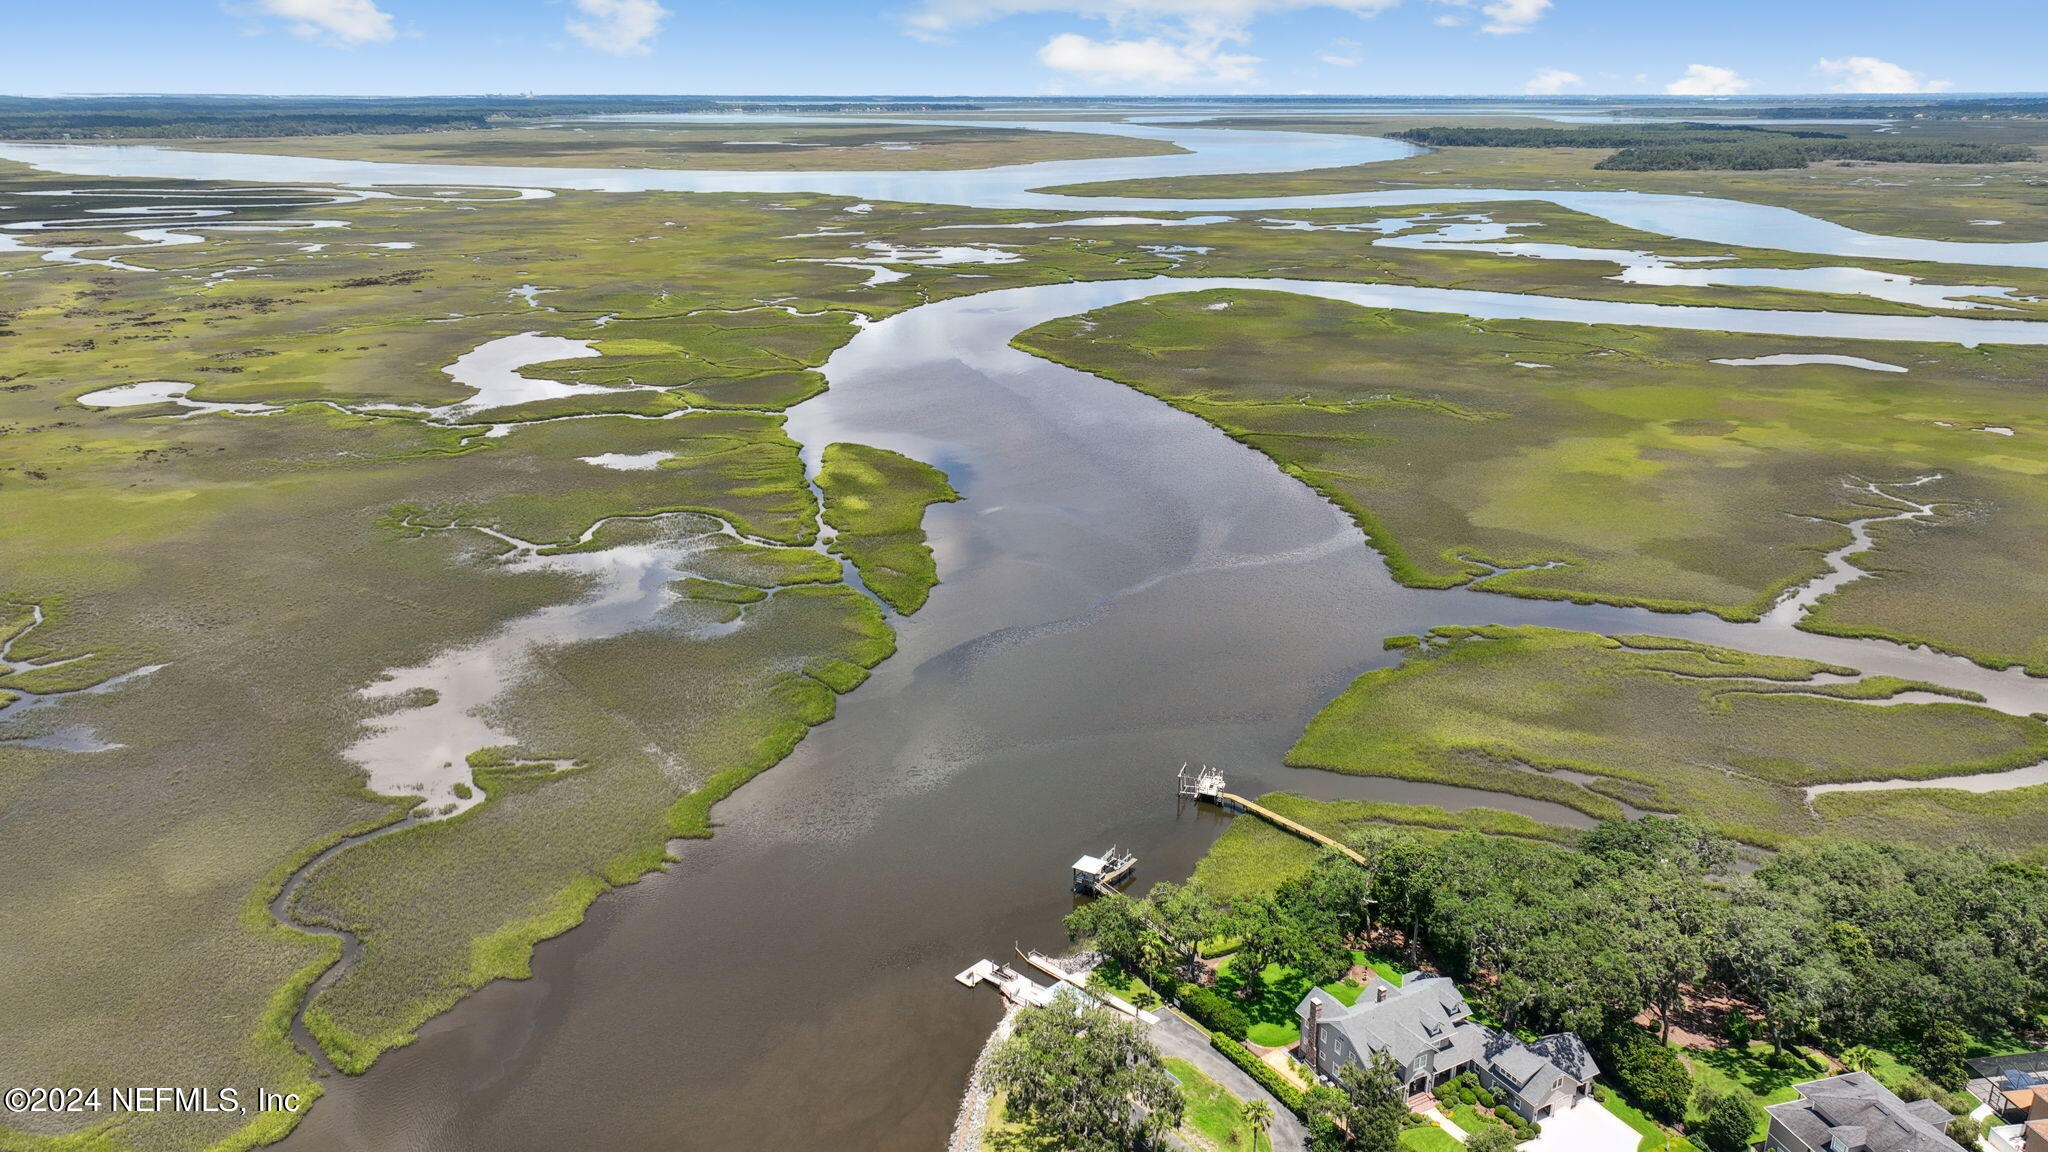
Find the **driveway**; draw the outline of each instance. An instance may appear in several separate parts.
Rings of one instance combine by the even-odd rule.
[[[1587,1097],[1569,1110],[1557,1113],[1539,1124],[1539,1137],[1522,1146],[1523,1152],[1636,1152],[1642,1136],[1594,1099]]]
[[[1298,1118],[1240,1068],[1212,1047],[1206,1035],[1171,1010],[1157,1009],[1160,1022],[1149,1029],[1151,1038],[1163,1055],[1185,1060],[1241,1098],[1264,1100],[1273,1111],[1273,1120],[1269,1132],[1274,1152],[1299,1152],[1306,1147],[1306,1131]],[[1623,1152],[1634,1152],[1634,1145],[1630,1144]]]

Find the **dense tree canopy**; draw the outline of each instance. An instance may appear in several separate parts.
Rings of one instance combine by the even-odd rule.
[[[1119,1152],[1140,1146],[1179,1126],[1184,1106],[1179,1091],[1140,1025],[1103,1007],[1079,1004],[1067,996],[1048,1006],[1023,1009],[1010,1036],[995,1053],[990,1066],[990,1083],[1007,1093],[1006,1114],[1039,1137],[1071,1152]]]
[[[2017,145],[1876,137],[1847,137],[1838,132],[1682,122],[1555,128],[1429,127],[1391,133],[1398,138],[1434,147],[1603,148],[1619,149],[1593,166],[1602,170],[1754,170],[1799,168],[1821,161],[1871,161],[1944,164],[2003,163],[2037,159],[2033,149]]]
[[[2048,1009],[2048,871],[1968,848],[1937,850],[1846,840],[1794,844],[1746,876],[1731,869],[1734,845],[1695,820],[1655,818],[1602,824],[1584,834],[1578,850],[1478,834],[1432,837],[1405,830],[1365,829],[1351,838],[1367,866],[1329,850],[1304,874],[1271,893],[1220,907],[1192,885],[1164,887],[1156,899],[1107,898],[1070,916],[1068,930],[1141,973],[1170,967],[1186,978],[1201,941],[1228,936],[1243,941],[1238,960],[1251,972],[1277,962],[1325,983],[1350,966],[1349,946],[1374,931],[1402,933],[1413,963],[1425,953],[1509,1028],[1576,1031],[1598,1047],[1604,1063],[1645,1108],[1666,1119],[1682,1113],[1688,1086],[1684,1071],[1653,1045],[1637,1050],[1629,1022],[1645,1011],[1668,1020],[1685,988],[1715,980],[1756,1010],[1765,1036],[1779,1046],[1808,1039],[1838,1052],[1858,1044],[1909,1044],[1936,1081],[1957,1084],[1967,1040],[2025,1030]]]
[[[502,122],[622,113],[671,113],[701,111],[789,110],[786,104],[751,105],[702,97],[613,96],[335,97],[161,96],[141,97],[0,98],[0,139],[230,138],[419,132],[485,128]],[[934,105],[891,103],[891,110],[970,109],[968,104]],[[806,103],[803,110],[812,112],[858,110],[862,105]]]

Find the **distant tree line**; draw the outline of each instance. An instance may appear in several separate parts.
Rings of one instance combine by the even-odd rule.
[[[1577,850],[1470,833],[1436,839],[1407,830],[1366,829],[1349,838],[1367,866],[1327,849],[1310,870],[1272,892],[1219,903],[1196,885],[1158,885],[1146,899],[1110,896],[1072,914],[1067,929],[1134,972],[1148,973],[1214,1028],[1241,1027],[1206,996],[1189,997],[1202,942],[1224,937],[1243,941],[1237,962],[1251,971],[1278,961],[1324,984],[1350,967],[1353,945],[1405,952],[1410,965],[1429,957],[1485,1010],[1512,1030],[1576,1030],[1645,1109],[1670,1119],[1683,1112],[1693,1085],[1669,1048],[1632,1022],[1647,1011],[1665,1033],[1690,991],[1715,985],[1751,1010],[1729,1016],[1731,1039],[1747,1042],[1752,1027],[1788,1063],[1801,1060],[1788,1046],[1811,1042],[1836,1053],[1868,1044],[1913,1050],[1916,1065],[1943,1089],[1961,1088],[1971,1038],[2007,1036],[2037,1029],[2048,1006],[2048,869],[1967,848],[1936,850],[1850,840],[1794,844],[1746,876],[1733,870],[1734,845],[1700,822],[1656,817],[1602,824],[1584,834]]]
[[[1936,120],[1994,119],[2033,119],[2048,115],[2048,98],[2018,96],[1920,101],[1791,103],[1754,106],[1717,104],[1633,107],[1630,112],[1647,116],[1738,116],[1756,119],[1913,119]]]
[[[0,97],[0,138],[22,140],[186,138],[223,138],[404,133],[480,129],[503,123],[607,114],[790,110],[797,105],[778,103],[739,103],[699,97],[577,97],[277,98],[164,96],[42,99]],[[881,106],[870,103],[806,103],[799,106],[805,112],[872,111]],[[972,104],[887,104],[891,111],[972,110]]]
[[[1735,143],[1762,137],[1773,139],[1843,139],[1840,133],[1800,130],[1792,131],[1740,125],[1721,126],[1687,122],[1672,124],[1626,124],[1560,128],[1518,128],[1443,126],[1418,128],[1390,133],[1391,137],[1427,146],[1555,148],[1622,148],[1647,145]]]
[[[1673,124],[1643,124],[1556,128],[1427,127],[1394,132],[1392,137],[1432,147],[1613,148],[1619,150],[1595,165],[1595,169],[1629,171],[1794,169],[1825,161],[1877,161],[1941,164],[2002,163],[2037,159],[2033,149],[2020,145],[1907,140],[1876,137],[1849,137],[1833,132],[1685,122]]]
[[[1594,165],[1595,169],[1627,171],[1799,169],[1814,162],[1853,161],[1934,164],[1988,164],[2038,160],[2035,150],[2021,145],[1880,139],[1797,140],[1780,141],[1764,139],[1739,142],[1625,147]]]

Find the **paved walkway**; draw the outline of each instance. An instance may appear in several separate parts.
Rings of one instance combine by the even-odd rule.
[[[1163,1055],[1185,1060],[1241,1098],[1262,1100],[1273,1110],[1273,1120],[1269,1132],[1274,1152],[1301,1152],[1306,1146],[1306,1131],[1298,1118],[1245,1072],[1212,1046],[1204,1033],[1169,1009],[1159,1009],[1159,1023],[1150,1029],[1151,1037]],[[1626,1152],[1635,1152],[1632,1144]]]
[[[1425,1119],[1435,1122],[1444,1132],[1461,1143],[1467,1143],[1470,1135],[1438,1107],[1431,1107],[1422,1114]]]

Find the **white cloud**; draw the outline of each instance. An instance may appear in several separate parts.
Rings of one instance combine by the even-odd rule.
[[[262,12],[291,21],[291,32],[306,39],[329,39],[344,46],[389,41],[396,37],[391,16],[377,7],[373,0],[258,0],[257,8]]]
[[[1496,0],[1483,6],[1482,11],[1488,18],[1488,22],[1482,26],[1482,31],[1494,34],[1514,34],[1528,31],[1553,5],[1553,0]]]
[[[1584,82],[1580,76],[1571,72],[1555,68],[1545,68],[1537,73],[1525,86],[1525,92],[1534,95],[1554,95],[1562,93],[1567,87],[1582,86]]]
[[[1847,93],[1918,93],[1946,91],[1955,87],[1952,81],[1927,79],[1923,74],[1911,71],[1900,65],[1874,57],[1854,56],[1834,59],[1822,59],[1815,66],[1816,73],[1837,78],[1830,91]]]
[[[1502,35],[1526,32],[1554,5],[1553,0],[1489,0],[1477,5],[1486,19],[1480,30],[1489,34]],[[1460,15],[1442,15],[1434,21],[1441,26],[1457,26],[1467,22],[1467,18]],[[1461,8],[1473,6],[1478,0],[1431,0],[1434,3]]]
[[[1046,67],[1097,83],[1128,83],[1150,88],[1204,83],[1243,84],[1254,81],[1259,57],[1222,52],[1217,44],[1184,43],[1158,37],[1099,41],[1074,33],[1057,34],[1040,49],[1037,57]]]
[[[570,19],[565,26],[567,31],[591,48],[616,55],[642,55],[651,51],[651,43],[659,33],[663,22],[672,13],[655,0],[572,0],[573,7],[587,19]]]
[[[1399,5],[1403,0],[926,0],[905,19],[911,34],[934,39],[953,29],[1023,14],[1064,13],[1105,20],[1115,29],[1139,29],[1163,34],[1170,32],[1184,40],[1244,40],[1249,24],[1262,15],[1312,8],[1332,8],[1366,17]]]
[[[1330,50],[1316,57],[1323,63],[1337,67],[1347,68],[1354,67],[1362,62],[1362,55],[1357,51],[1361,46],[1357,41],[1346,38],[1340,38],[1331,42]]]
[[[1366,18],[1403,4],[1404,0],[922,0],[903,20],[910,35],[929,40],[943,39],[951,30],[1017,15],[1063,13],[1106,21],[1113,35],[1100,41],[1074,32],[1057,35],[1040,50],[1039,59],[1048,66],[1073,75],[1143,81],[1156,85],[1214,82],[1255,83],[1257,57],[1224,51],[1224,45],[1249,43],[1251,23],[1268,14],[1326,7]],[[1430,0],[1459,7],[1476,6],[1487,18],[1482,30],[1497,33],[1524,31],[1555,3],[1550,0]],[[1349,51],[1331,51],[1318,58],[1334,66],[1351,67],[1361,58]],[[1465,17],[1452,15],[1437,22],[1463,23]],[[577,0],[578,4],[636,0]]]
[[[1734,95],[1749,89],[1753,84],[1732,69],[1702,64],[1689,65],[1683,77],[1666,85],[1665,92],[1674,95]]]

